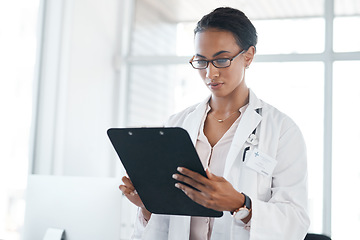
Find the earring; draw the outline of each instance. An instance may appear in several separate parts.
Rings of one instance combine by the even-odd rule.
[[[244,68],[248,69],[249,67],[249,65],[245,65],[247,66]]]

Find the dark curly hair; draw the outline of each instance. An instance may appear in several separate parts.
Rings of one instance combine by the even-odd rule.
[[[196,27],[194,30],[194,34],[205,31],[211,28],[227,31],[231,32],[240,48],[247,50],[253,45],[256,49],[257,39],[257,33],[255,28],[251,22],[243,12],[239,10],[233,8],[227,7],[221,7],[214,10],[210,13],[202,17],[202,19],[198,22]]]

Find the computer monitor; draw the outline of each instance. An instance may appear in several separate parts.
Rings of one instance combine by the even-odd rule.
[[[111,178],[72,177],[66,176],[29,175],[26,196],[26,208],[23,235],[23,240],[43,239],[48,228],[65,229],[65,239],[69,240],[88,239],[86,240],[97,239],[116,240],[128,238],[131,233],[136,211],[136,207],[131,205],[121,193],[118,187],[121,181],[121,179]]]

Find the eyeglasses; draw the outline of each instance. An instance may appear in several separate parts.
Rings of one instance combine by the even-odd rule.
[[[211,61],[214,67],[219,68],[225,68],[230,66],[232,61],[237,57],[246,51],[244,50],[243,50],[238,53],[238,54],[231,58],[221,58],[210,60],[194,60],[195,56],[195,55],[193,56],[189,62],[192,66],[193,68],[198,69],[206,69]]]

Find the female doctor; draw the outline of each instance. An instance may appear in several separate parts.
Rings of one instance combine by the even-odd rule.
[[[254,57],[257,40],[256,30],[248,18],[241,11],[231,8],[218,8],[203,17],[198,23],[194,31],[195,54],[189,62],[199,73],[206,86],[211,91],[211,96],[200,103],[170,117],[166,126],[181,127],[187,130],[193,142],[207,174],[207,178],[180,166],[172,177],[178,181],[176,187],[180,189],[192,200],[208,208],[225,212],[221,218],[215,218],[163,215],[153,214],[147,211],[128,177],[123,177],[124,184],[120,186],[121,191],[133,203],[139,207],[133,239],[149,239],[153,240],[178,239],[204,240],[208,239],[223,240],[234,239],[252,239],[297,240],[304,239],[309,225],[309,219],[306,211],[307,203],[307,168],[305,144],[300,130],[290,118],[273,107],[259,99],[247,86],[245,80],[246,70],[250,65]],[[182,183],[187,183],[200,191],[194,190]]]

